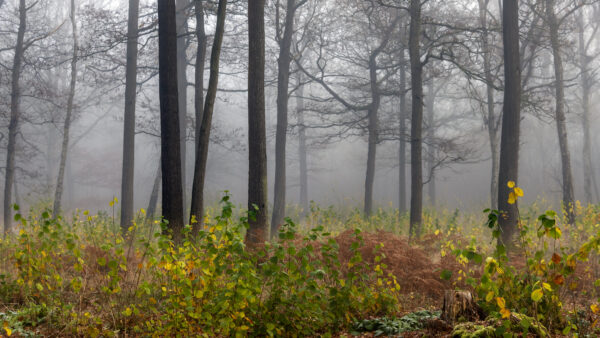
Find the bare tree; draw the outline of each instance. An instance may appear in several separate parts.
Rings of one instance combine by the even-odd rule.
[[[406,48],[402,46],[399,52],[400,69],[399,70],[400,74],[399,95],[400,100],[399,117],[399,163],[399,211],[402,213],[406,212],[406,201],[407,199],[406,192],[406,138],[407,132],[406,123],[408,115],[406,99],[407,93],[407,86],[406,75],[407,63],[405,53]],[[402,44],[405,44],[405,38],[403,33]]]
[[[175,11],[175,0],[158,0],[159,72],[159,85],[161,132],[162,201],[163,216],[168,222],[168,227],[172,232],[175,241],[180,241],[184,225],[183,212],[183,204],[181,158],[180,148],[181,144],[178,105],[177,48],[177,39]]]
[[[139,0],[130,0],[128,16],[126,66],[125,85],[125,98],[124,115],[123,148],[122,178],[121,191],[121,227],[123,232],[127,231],[134,217],[134,188],[135,146],[135,123],[137,78],[138,36]]]
[[[268,231],[267,208],[267,165],[266,142],[265,114],[264,78],[265,56],[265,43],[264,14],[265,0],[248,1],[248,26],[249,48],[248,75],[248,119],[249,123],[248,138],[249,160],[248,193],[249,226],[246,236],[246,245],[253,246],[262,243],[266,240]]]

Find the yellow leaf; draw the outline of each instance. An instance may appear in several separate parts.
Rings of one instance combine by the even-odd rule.
[[[509,310],[505,308],[504,308],[500,310],[500,312],[502,316],[503,319],[505,319],[509,318],[511,314],[510,310]]]
[[[507,186],[512,189],[514,186],[515,188],[515,182],[513,181],[508,181]]]
[[[547,283],[542,283],[543,288],[551,292],[552,290],[551,285]]]
[[[505,302],[504,298],[500,297],[497,297],[496,300],[498,306],[502,309],[506,308],[505,307]]]
[[[6,327],[4,329],[7,335],[7,336],[11,336],[12,334],[12,330],[10,328]]]
[[[508,201],[509,204],[514,204],[516,202],[517,198],[516,194],[514,192],[510,192],[509,194]]]
[[[524,196],[524,193],[522,189],[518,187],[515,187],[514,190],[515,194],[520,197]]]
[[[600,310],[599,306],[596,304],[592,304],[590,307],[591,311],[595,314],[599,312]]]
[[[491,292],[488,292],[485,299],[486,299],[486,302],[491,302],[494,296],[494,292],[493,291],[489,291]]]
[[[542,289],[535,289],[531,294],[531,298],[534,302],[538,302],[542,299],[543,295],[543,293]]]

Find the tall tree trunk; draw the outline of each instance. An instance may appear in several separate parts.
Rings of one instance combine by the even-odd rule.
[[[4,191],[4,237],[11,228],[12,217],[11,194],[14,177],[15,165],[16,137],[19,129],[20,109],[20,101],[21,97],[20,86],[20,79],[24,48],[24,36],[26,29],[26,7],[25,0],[19,0],[19,25],[17,35],[17,41],[15,47],[11,80],[11,98],[9,130],[7,149],[7,154]]]
[[[288,121],[289,77],[290,72],[291,50],[292,37],[294,28],[294,18],[296,7],[296,0],[287,0],[286,11],[283,36],[279,42],[280,48],[278,62],[277,112],[276,140],[275,163],[274,200],[272,215],[270,236],[273,238],[277,235],[279,228],[284,221],[286,202],[286,150]]]
[[[428,189],[429,201],[432,206],[435,206],[436,202],[435,169],[435,150],[434,139],[435,129],[434,112],[435,98],[436,94],[433,76],[428,85],[428,94],[425,99],[426,103],[427,117],[427,135],[426,137],[429,143],[428,145],[427,162],[427,172],[429,176],[428,181]]]
[[[219,0],[217,19],[217,25],[211,54],[210,67],[210,75],[208,88],[204,110],[201,123],[196,156],[192,192],[190,220],[195,216],[197,221],[193,226],[193,232],[197,233],[202,225],[204,213],[203,209],[204,197],[204,187],[206,171],[206,165],[210,140],[210,134],[213,114],[218,82],[220,54],[224,31],[226,12],[227,0]]]
[[[153,185],[147,209],[146,216],[147,221],[153,220],[157,207],[159,191],[160,187],[161,175],[162,171],[161,169],[160,160],[157,168]]]
[[[297,79],[297,86],[298,86],[296,103],[299,129],[299,144],[298,149],[299,161],[300,193],[300,205],[302,208],[302,214],[305,215],[309,213],[308,188],[308,176],[306,130],[304,118],[304,86],[301,84],[302,80],[302,73],[299,73]]]
[[[265,51],[264,9],[265,0],[254,0],[248,2],[248,26],[249,48],[248,77],[248,120],[249,124],[248,137],[249,161],[248,194],[249,226],[246,236],[246,243],[251,247],[264,242],[267,237],[268,226],[267,215],[267,165],[266,142],[265,113],[264,79]]]
[[[187,183],[186,165],[187,131],[187,88],[188,84],[187,77],[187,66],[188,20],[187,10],[190,8],[190,0],[176,0],[176,20],[177,42],[177,67],[179,119],[180,141],[181,165],[182,193],[183,207],[185,212],[186,207]]]
[[[579,25],[578,40],[579,45],[581,84],[582,92],[582,117],[583,139],[583,150],[582,154],[583,164],[583,177],[585,200],[588,203],[593,203],[593,192],[592,194],[593,184],[592,155],[591,148],[590,117],[590,97],[591,85],[589,69],[589,58],[587,54],[584,36],[585,25],[583,16],[580,16],[577,21]]]
[[[197,42],[197,46],[195,64],[195,85],[194,89],[195,109],[195,153],[198,154],[198,144],[200,137],[200,129],[204,107],[204,70],[206,57],[207,41],[205,30],[205,23],[203,1],[205,0],[195,0],[196,33]]]
[[[137,61],[138,51],[137,47],[138,35],[139,0],[129,0],[127,51],[124,116],[123,147],[122,179],[121,190],[121,227],[123,234],[127,231],[134,217],[134,178],[135,156],[135,120],[136,100],[137,78]]]
[[[420,236],[422,219],[423,187],[422,158],[422,134],[423,112],[423,101],[422,66],[420,58],[421,13],[421,0],[410,0],[410,16],[411,18],[409,36],[409,49],[411,68],[412,122],[411,120],[411,194],[410,217],[410,226],[409,228],[410,236]]]
[[[556,120],[562,168],[562,182],[563,204],[567,212],[567,216],[569,224],[574,224],[575,220],[574,206],[574,195],[570,159],[570,152],[568,146],[568,140],[566,124],[566,118],[564,108],[565,104],[564,83],[564,73],[558,33],[559,25],[555,12],[555,0],[547,0],[546,7],[546,11],[550,32],[550,39],[554,63],[555,76],[556,110]]]
[[[380,95],[377,82],[377,62],[376,58],[381,50],[382,45],[378,49],[371,54],[369,60],[370,87],[372,100],[368,112],[368,146],[367,163],[365,180],[364,213],[367,218],[371,215],[373,206],[373,189],[375,176],[376,154],[379,130],[378,111],[380,103]]]
[[[177,41],[175,7],[175,0],[158,0],[159,46],[159,86],[161,129],[161,156],[162,178],[162,204],[163,216],[168,222],[168,228],[172,231],[175,242],[181,241],[184,224],[183,209],[181,154],[180,150],[181,142],[178,106],[177,47]]]
[[[63,189],[65,166],[67,159],[69,144],[69,138],[70,126],[72,121],[73,102],[75,94],[77,72],[78,50],[78,39],[77,34],[75,0],[71,0],[71,17],[73,41],[73,47],[71,65],[71,75],[69,91],[66,114],[64,123],[62,144],[59,168],[54,199],[53,212],[53,217],[57,218],[60,212]]]
[[[406,212],[406,202],[407,198],[406,193],[406,135],[407,134],[406,121],[408,114],[406,104],[406,96],[407,92],[406,83],[406,69],[405,50],[403,47],[400,53],[400,100],[399,119],[400,123],[399,138],[399,205],[398,205],[400,213]]]
[[[485,119],[485,123],[488,133],[491,155],[492,169],[491,167],[490,193],[491,205],[494,210],[498,207],[498,167],[499,163],[498,142],[498,125],[499,119],[495,116],[494,107],[494,96],[493,81],[491,65],[491,49],[489,45],[489,35],[487,19],[489,0],[478,0],[479,5],[480,23],[482,30],[482,43],[484,67],[484,73],[486,85],[486,98],[487,116]]]
[[[518,216],[517,204],[508,204],[508,198],[510,190],[506,184],[510,181],[518,182],[519,139],[520,133],[521,76],[519,50],[519,35],[518,0],[503,0],[503,28],[505,85],[501,140],[499,176],[498,208],[504,215],[498,219],[501,232],[499,243],[509,247],[513,244],[515,232],[517,228]]]

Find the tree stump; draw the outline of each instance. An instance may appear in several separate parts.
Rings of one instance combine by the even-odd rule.
[[[484,315],[482,310],[474,300],[471,292],[465,291],[460,291],[449,290],[445,291],[441,317],[440,318],[451,325],[456,322],[475,321],[482,319]]]

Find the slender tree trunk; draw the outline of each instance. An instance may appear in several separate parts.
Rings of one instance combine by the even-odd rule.
[[[182,195],[184,212],[186,210],[187,182],[186,166],[187,130],[187,88],[188,84],[187,77],[187,47],[188,39],[187,35],[188,31],[188,18],[187,11],[190,6],[190,0],[176,0],[176,19],[177,41],[177,67],[179,119],[180,141],[181,165]]]
[[[578,18],[580,27],[579,28],[578,36],[580,59],[581,86],[582,90],[582,117],[583,139],[583,150],[582,154],[583,164],[583,177],[585,200],[588,203],[593,203],[594,200],[592,191],[593,187],[593,179],[591,143],[590,120],[590,98],[591,84],[589,70],[589,58],[586,51],[584,36],[585,25],[583,15]]]
[[[518,0],[503,0],[503,31],[505,76],[504,106],[503,111],[501,141],[499,176],[498,203],[499,210],[504,214],[498,219],[501,232],[499,243],[509,247],[513,244],[515,232],[517,228],[518,216],[517,204],[508,204],[508,198],[510,190],[506,184],[510,181],[518,182],[519,139],[520,133],[521,76],[519,50],[519,35]]]
[[[556,111],[556,120],[562,168],[562,181],[563,203],[567,213],[568,222],[572,225],[575,221],[574,204],[574,195],[570,159],[570,152],[568,146],[568,140],[566,124],[566,118],[564,108],[565,104],[564,83],[564,73],[558,33],[559,26],[555,11],[555,0],[547,0],[546,12],[549,23],[551,47],[553,53],[555,75]]]
[[[15,172],[14,179],[14,187],[15,203],[20,206],[21,206],[20,196],[18,190],[18,182],[17,175]]]
[[[296,0],[287,0],[286,15],[285,19],[283,36],[280,42],[280,49],[278,61],[277,113],[276,140],[275,165],[274,200],[270,234],[272,239],[276,236],[279,228],[284,221],[286,202],[286,150],[288,119],[289,79],[291,55],[291,46],[294,27],[294,17],[296,9]]]
[[[139,0],[129,0],[128,24],[127,53],[125,93],[123,144],[122,180],[121,189],[121,227],[123,234],[127,231],[134,217],[134,178],[135,156],[135,120],[136,100],[137,78],[137,63],[138,49],[137,50],[138,34]]]
[[[67,159],[69,145],[70,127],[72,121],[73,102],[75,94],[77,73],[78,45],[78,38],[77,36],[75,0],[71,0],[71,17],[73,40],[73,48],[71,64],[71,73],[70,86],[67,106],[67,110],[64,123],[62,144],[59,168],[54,199],[53,212],[53,217],[57,218],[60,212],[63,189],[65,166]]]
[[[157,168],[153,185],[147,209],[146,216],[147,221],[152,221],[156,212],[158,202],[159,188],[160,190],[161,174],[162,172],[160,162]]]
[[[428,94],[425,99],[427,112],[427,135],[426,137],[429,143],[428,145],[427,162],[427,171],[429,176],[428,183],[428,189],[429,201],[432,206],[436,206],[436,199],[435,162],[434,164],[435,158],[434,156],[435,152],[434,140],[435,128],[434,113],[435,97],[436,93],[435,92],[434,79],[432,78],[428,85]]]
[[[204,70],[206,57],[207,41],[205,30],[205,23],[203,3],[204,0],[195,0],[196,31],[197,45],[195,64],[195,85],[194,89],[195,101],[195,153],[198,154],[198,144],[200,137],[200,129],[204,107]]]
[[[488,133],[490,145],[492,167],[491,172],[490,188],[491,204],[492,208],[496,209],[498,205],[498,167],[499,163],[498,142],[498,119],[495,115],[494,110],[494,96],[493,81],[491,65],[491,49],[489,45],[489,36],[487,20],[488,6],[489,0],[478,0],[480,17],[480,24],[482,27],[482,43],[484,67],[484,73],[486,85],[486,97],[487,117],[485,123]]]
[[[300,193],[300,204],[303,210],[302,213],[304,215],[308,214],[309,210],[308,191],[308,175],[306,133],[306,129],[304,119],[304,86],[301,84],[302,80],[301,73],[299,73],[297,79],[297,86],[298,86],[296,103],[299,129],[299,144],[298,149],[299,161]]]
[[[411,236],[419,237],[421,232],[422,216],[423,190],[422,155],[422,139],[423,105],[422,64],[420,60],[421,11],[421,0],[410,0],[410,15],[411,19],[409,37],[409,49],[411,68],[412,122],[411,120],[411,195],[410,218],[410,226],[409,231]]]
[[[15,47],[11,80],[11,98],[9,130],[7,149],[7,154],[4,191],[4,237],[11,228],[12,217],[11,194],[14,177],[15,165],[16,137],[19,129],[20,109],[20,101],[21,97],[20,86],[20,79],[24,48],[24,36],[26,29],[26,7],[25,0],[19,0],[19,25],[17,35],[17,41]]]
[[[375,176],[376,156],[379,129],[378,112],[380,101],[380,95],[377,82],[377,62],[376,58],[381,50],[381,45],[376,52],[371,53],[369,61],[370,87],[372,100],[368,113],[368,146],[367,163],[365,181],[364,210],[365,217],[369,217],[371,215],[373,206],[373,189]]]
[[[211,54],[210,67],[210,76],[204,111],[201,122],[198,143],[198,151],[196,154],[191,203],[190,220],[195,216],[197,221],[193,226],[193,232],[197,233],[202,225],[204,213],[203,207],[204,201],[204,187],[206,171],[206,165],[210,140],[210,134],[213,114],[218,82],[220,54],[224,31],[226,12],[227,0],[219,0],[217,19],[217,25]]]
[[[268,226],[267,215],[267,164],[265,118],[264,73],[265,59],[265,45],[264,12],[265,0],[254,0],[248,2],[248,26],[249,48],[248,77],[248,114],[249,128],[248,132],[249,144],[249,163],[248,196],[249,226],[246,236],[246,244],[251,247],[264,242],[267,237]]]
[[[399,210],[401,214],[407,211],[406,206],[406,202],[407,198],[406,193],[406,135],[407,134],[406,121],[408,114],[406,104],[406,95],[407,91],[406,84],[406,68],[405,51],[404,48],[400,51],[400,100],[399,119],[400,123],[399,138]]]
[[[181,142],[178,106],[177,47],[177,40],[175,10],[175,0],[158,0],[159,46],[159,86],[161,130],[162,201],[163,216],[168,222],[168,228],[172,231],[174,240],[178,243],[181,239],[184,224],[183,205],[181,155],[180,148]]]

